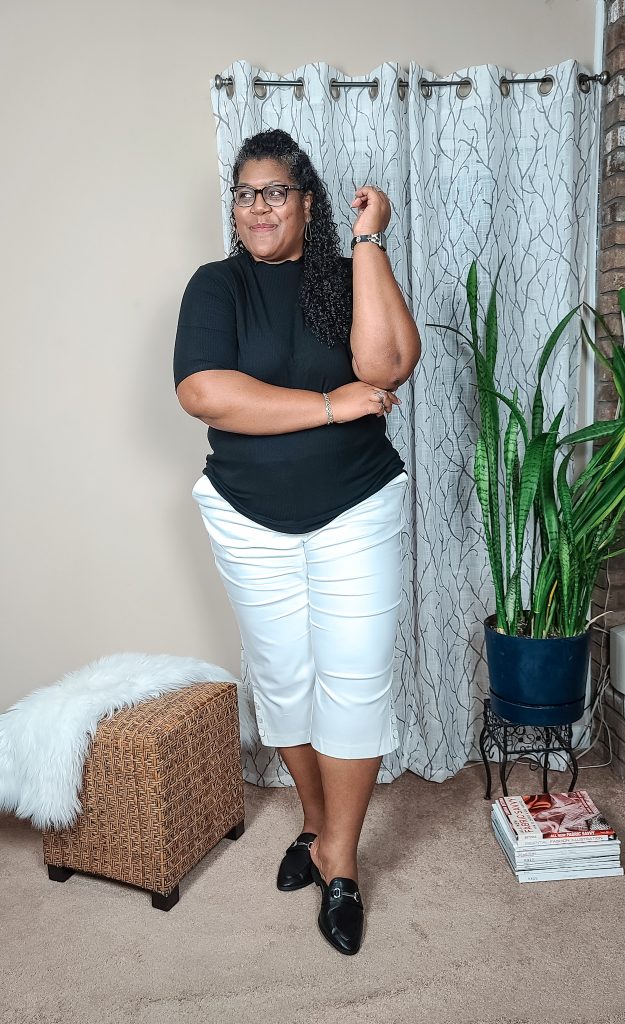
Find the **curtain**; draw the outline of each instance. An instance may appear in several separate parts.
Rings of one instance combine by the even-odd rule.
[[[464,284],[471,260],[477,260],[483,311],[500,262],[498,379],[504,393],[518,387],[521,404],[528,407],[540,347],[564,313],[586,296],[590,245],[596,202],[596,147],[599,105],[596,85],[584,93],[578,86],[579,65],[571,61],[519,78],[551,79],[549,83],[514,84],[514,73],[493,65],[467,68],[443,79],[463,84],[436,86],[438,77],[413,63],[407,71],[392,63],[384,63],[359,80],[378,84],[341,88],[339,83],[357,81],[325,63],[308,64],[283,77],[237,61],[222,73],[228,85],[212,86],[223,209],[224,251],[228,252],[231,167],[242,140],[259,131],[277,126],[289,132],[308,153],[327,186],[346,255],[350,255],[353,193],[360,184],[375,184],[388,194],[393,212],[388,231],[388,258],[422,335],[422,356],[414,375],[398,392],[403,404],[388,417],[388,432],[407,467],[406,528],[403,537],[403,593],[396,649],[393,694],[400,735],[400,748],[383,759],[377,781],[390,782],[406,770],[442,782],[478,756],[477,739],[488,682],[483,650],[483,621],[495,605],[472,470],[476,425],[476,397],[470,348],[458,335],[425,325],[448,324],[466,331],[468,323]],[[580,373],[579,332],[571,329],[560,344],[544,386],[546,417],[565,406],[563,431],[577,426]],[[259,744],[244,762],[244,778],[263,787],[294,784],[276,751]],[[255,80],[300,81],[298,86],[262,85]],[[250,687],[244,655],[241,676]]]

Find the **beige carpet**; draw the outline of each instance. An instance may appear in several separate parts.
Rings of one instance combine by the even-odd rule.
[[[148,895],[123,885],[74,874],[64,885],[49,881],[42,860],[40,837],[27,823],[0,817],[0,848],[2,887],[0,947],[1,1024],[214,1024],[270,1022],[277,1024],[592,1024],[625,1023],[625,879],[607,878],[520,886],[507,868],[491,834],[481,768],[471,767],[443,785],[428,783],[408,772],[393,784],[376,786],[361,842],[360,881],[367,914],[364,944],[358,956],[346,958],[327,945],[316,925],[319,897],[316,885],[288,895],[275,889],[275,873],[282,853],[301,826],[295,790],[263,790],[246,784],[246,833],[236,842],[222,841],[181,884],[181,901],[169,914],[153,910]],[[581,781],[625,836],[625,787],[605,769],[583,772]],[[535,791],[537,779],[524,765],[515,767],[513,791]]]

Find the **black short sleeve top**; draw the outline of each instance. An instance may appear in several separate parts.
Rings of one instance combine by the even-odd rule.
[[[174,386],[194,372],[214,369],[235,370],[280,387],[327,392],[357,379],[352,371],[350,347],[338,341],[332,348],[320,342],[306,326],[298,297],[304,258],[275,265],[254,260],[247,252],[200,267],[189,281],[182,300],[174,353]],[[304,533],[320,528],[344,511],[373,494],[401,472],[404,464],[386,436],[386,419],[370,415],[356,421],[274,435],[249,435],[208,428],[208,438],[211,448],[204,471],[217,491],[239,512],[255,522],[282,533]],[[351,274],[351,259],[344,260],[345,269]]]

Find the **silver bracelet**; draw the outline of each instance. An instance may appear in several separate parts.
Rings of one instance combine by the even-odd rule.
[[[324,399],[326,411],[327,419],[327,424],[329,425],[334,423],[334,418],[331,404],[330,399],[327,393],[322,393]]]

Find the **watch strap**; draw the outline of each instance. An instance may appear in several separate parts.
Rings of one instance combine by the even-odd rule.
[[[358,242],[368,241],[378,245],[385,252],[387,248],[387,239],[384,231],[372,233],[355,235],[351,241],[351,249],[353,249]]]

